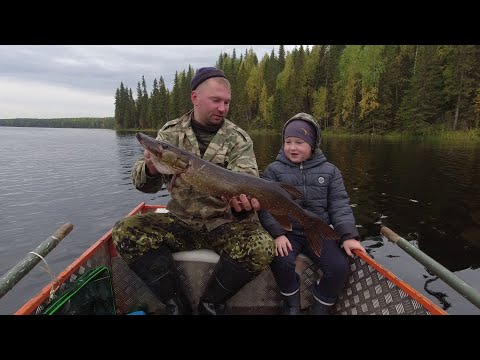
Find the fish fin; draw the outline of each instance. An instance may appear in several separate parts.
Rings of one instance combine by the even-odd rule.
[[[171,193],[173,189],[174,184],[177,177],[177,174],[173,174],[173,175],[169,183],[168,188],[169,193]]]
[[[311,247],[314,253],[319,257],[321,253],[322,244],[322,240],[339,240],[340,238],[337,232],[333,229],[327,224],[319,218],[316,217],[312,222],[309,222],[309,227],[304,227],[304,232]]]
[[[278,184],[287,191],[294,200],[301,198],[303,194],[297,189],[293,186],[287,183],[281,182]]]
[[[287,215],[277,214],[271,214],[276,220],[285,230],[292,231],[292,225],[290,219]]]

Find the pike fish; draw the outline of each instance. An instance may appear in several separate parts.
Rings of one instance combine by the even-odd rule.
[[[267,211],[287,230],[292,230],[290,218],[297,220],[303,227],[306,236],[315,254],[320,255],[322,239],[329,240],[338,240],[339,236],[332,228],[316,215],[300,207],[294,200],[302,197],[302,193],[293,186],[289,184],[267,180],[251,175],[229,170],[206,161],[184,150],[174,146],[166,142],[157,140],[142,133],[137,133],[136,138],[144,148],[150,152],[153,164],[160,173],[174,175],[170,184],[172,187],[175,178],[179,177],[197,190],[219,198],[223,196],[229,199],[244,193],[249,199],[255,198],[259,201],[261,208]]]

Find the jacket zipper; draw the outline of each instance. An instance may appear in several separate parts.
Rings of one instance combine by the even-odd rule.
[[[304,172],[303,171],[303,162],[302,162],[299,167],[303,178],[303,190],[304,194],[303,199],[306,199],[306,176]]]
[[[307,188],[305,178],[305,174],[303,171],[303,161],[300,165],[300,172],[302,173],[303,183],[303,191],[302,206],[304,207],[306,206],[305,202],[307,198]],[[304,235],[305,235],[305,232],[302,228],[301,234]]]

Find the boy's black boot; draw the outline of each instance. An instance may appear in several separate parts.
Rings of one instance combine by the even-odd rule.
[[[254,278],[256,274],[248,271],[242,264],[222,252],[219,260],[214,267],[212,275],[200,300],[198,306],[198,314],[203,315],[222,315],[225,311],[225,304],[227,300],[237,293],[240,289]]]
[[[331,315],[330,310],[331,312],[332,305],[327,305],[320,302],[314,298],[313,303],[310,308],[309,314],[312,315]]]
[[[166,306],[165,314],[170,315],[175,315],[192,314],[192,309],[190,303],[183,289],[176,266],[175,262],[169,249],[162,245],[159,249],[151,249],[140,258],[129,266],[145,283],[150,289]]]
[[[281,296],[283,300],[283,304],[281,312],[282,315],[299,315],[301,311],[300,290],[299,288],[295,293],[291,295],[286,296],[288,295],[281,294]]]

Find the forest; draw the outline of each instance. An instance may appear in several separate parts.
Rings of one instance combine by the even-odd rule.
[[[215,65],[224,71],[232,86],[232,100],[228,118],[247,130],[281,131],[284,122],[297,112],[311,113],[319,120],[322,129],[351,134],[381,134],[390,133],[431,134],[456,131],[478,131],[480,118],[480,45],[328,45],[300,46],[287,53],[282,45],[259,59],[252,49],[238,55],[234,49],[233,54],[221,53]],[[154,79],[150,91],[144,76],[138,81],[135,97],[131,88],[126,87],[122,82],[116,90],[114,120],[116,129],[158,129],[169,120],[179,117],[192,108],[190,97],[190,81],[194,74],[194,67],[176,71],[173,88],[167,89],[162,75]]]

